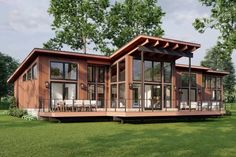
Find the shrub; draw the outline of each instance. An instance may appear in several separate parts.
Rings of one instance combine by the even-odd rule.
[[[23,115],[22,118],[23,119],[30,121],[34,120],[38,119],[37,118],[31,115],[30,115],[26,114],[28,115]]]
[[[28,113],[24,110],[16,108],[10,108],[9,111],[9,115],[21,118],[22,116],[27,114]]]
[[[1,112],[0,111],[0,115],[9,115],[9,110],[5,110]]]

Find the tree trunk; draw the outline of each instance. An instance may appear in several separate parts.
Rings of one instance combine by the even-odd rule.
[[[87,37],[83,36],[83,45],[84,49],[83,47],[84,53],[85,55],[87,51],[86,48],[86,38]]]

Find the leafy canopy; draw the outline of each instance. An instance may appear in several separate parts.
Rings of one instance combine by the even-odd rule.
[[[212,28],[220,31],[221,34],[219,38],[218,45],[225,49],[224,53],[226,57],[231,55],[232,51],[236,48],[236,1],[234,0],[199,0],[202,4],[203,5],[211,7],[211,14],[209,18],[201,18],[195,19],[195,21],[193,24],[195,28],[196,29],[201,33],[202,33],[208,28]]]
[[[116,1],[113,6],[109,4],[109,0],[60,0],[62,1],[55,0],[51,0],[51,4],[48,11],[54,18],[52,28],[55,32],[55,37],[51,39],[46,43],[44,45],[45,48],[54,49],[62,49],[65,45],[74,50],[84,49],[85,54],[86,52],[86,45],[93,46],[95,50],[99,50],[106,55],[110,55],[114,50],[120,47],[137,35],[142,34],[158,36],[162,36],[164,32],[161,28],[161,19],[164,15],[156,0],[132,0]]]
[[[10,85],[7,84],[7,80],[10,76],[15,70],[18,66],[18,62],[14,59],[11,57],[0,52],[0,100],[1,98],[1,97],[9,95],[13,95],[13,86],[12,84]]]

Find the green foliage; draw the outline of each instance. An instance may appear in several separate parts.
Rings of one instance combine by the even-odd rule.
[[[37,119],[37,118],[31,115],[25,114],[27,115],[23,115],[22,118],[23,119],[28,121],[32,121]]]
[[[9,115],[20,118],[28,113],[24,110],[17,108],[10,108],[9,111]]]
[[[73,50],[83,49],[86,54],[86,45],[93,43],[94,47],[94,50],[99,50],[106,55],[110,55],[115,49],[119,48],[137,35],[143,34],[157,36],[161,36],[165,33],[161,28],[161,19],[164,15],[156,0],[132,0],[116,1],[114,5],[110,6],[109,4],[109,0],[79,0],[81,1],[65,0],[59,1],[55,0],[51,0],[51,4],[48,11],[54,18],[52,28],[55,32],[55,37],[49,40],[48,42],[44,44],[44,48],[60,50],[65,46],[69,46]]]
[[[54,49],[61,49],[65,45],[69,46],[72,50],[84,49],[86,54],[86,45],[91,43],[90,42],[94,42],[99,35],[101,31],[100,31],[102,24],[104,20],[106,10],[109,5],[109,1],[107,0],[60,0],[62,1],[55,0],[51,0],[50,7],[48,10],[49,14],[54,17],[52,28],[55,32],[55,38],[50,39],[47,43],[43,44],[45,48]]]
[[[157,4],[157,0],[126,0],[117,2],[112,6],[110,11],[106,19],[106,27],[103,36],[106,38],[102,40],[102,46],[100,43],[100,49],[108,55],[112,53],[116,49],[121,47],[136,36],[142,34],[154,36],[163,36],[164,32],[161,27],[161,19],[165,14]],[[109,47],[113,46],[113,49]]]
[[[8,97],[3,97],[0,103],[0,109],[7,109],[11,108],[16,107],[16,102],[14,97],[12,96],[6,96]]]
[[[7,80],[10,76],[15,70],[18,66],[18,62],[14,59],[11,57],[0,52],[0,100],[1,102],[1,97],[3,97],[9,95],[13,95],[13,84],[7,84]]]
[[[209,50],[201,63],[202,66],[209,67],[215,70],[224,71],[230,72],[229,73],[229,75],[225,76],[223,80],[224,88],[224,93],[225,101],[228,102],[234,102],[236,98],[235,95],[236,89],[235,91],[236,81],[236,77],[234,65],[232,61],[231,57],[227,58],[228,59],[224,58],[224,49],[222,49],[218,46],[216,46]]]
[[[211,16],[207,18],[196,19],[194,23],[193,24],[196,30],[197,30],[201,33],[202,33],[208,28],[212,28],[220,31],[221,34],[219,38],[219,43],[225,50],[224,52],[225,56],[231,56],[232,51],[236,48],[236,1],[234,0],[199,0],[202,4],[203,5],[211,7]]]

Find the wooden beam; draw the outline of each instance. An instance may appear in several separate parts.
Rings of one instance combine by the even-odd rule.
[[[151,47],[141,46],[140,45],[138,49],[139,51],[148,52],[162,54],[171,55],[171,56],[186,57],[191,57],[192,59],[193,55],[193,54],[189,52],[187,53],[180,52],[169,50]]]
[[[170,45],[169,42],[165,42],[167,43],[162,47],[165,48],[166,48]]]
[[[136,49],[137,51],[139,47],[137,45],[137,47],[133,49],[133,50],[128,53],[129,55],[136,51]],[[149,39],[146,39],[145,42],[144,42],[140,45],[143,46],[147,44],[148,42],[149,44]]]
[[[186,45],[180,49],[178,50],[180,51],[184,51],[188,49],[188,46]]]
[[[154,44],[153,46],[156,47],[158,44],[159,46],[159,40],[157,40]]]
[[[179,44],[175,44],[175,46],[170,49],[173,50],[177,50],[175,49],[179,48]]]

